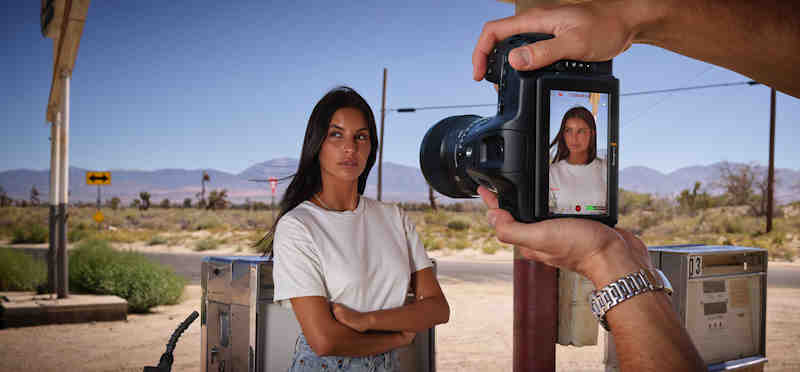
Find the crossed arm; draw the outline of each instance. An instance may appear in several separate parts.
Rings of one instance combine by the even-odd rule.
[[[417,301],[397,308],[361,313],[338,304],[328,302],[324,297],[316,296],[300,297],[291,299],[292,306],[302,329],[313,350],[319,355],[363,356],[377,354],[410,344],[413,340],[415,333],[432,327],[437,324],[446,323],[449,319],[449,307],[431,267],[412,273],[412,284]]]

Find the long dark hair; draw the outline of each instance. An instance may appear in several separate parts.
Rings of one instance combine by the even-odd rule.
[[[280,211],[269,232],[257,243],[255,247],[263,247],[265,255],[272,252],[274,233],[279,220],[288,212],[322,190],[322,182],[319,155],[323,142],[327,136],[331,119],[336,111],[343,108],[353,108],[361,111],[367,122],[371,147],[364,171],[359,177],[357,191],[359,195],[363,194],[366,186],[368,175],[376,160],[378,145],[376,122],[372,110],[363,97],[350,87],[340,86],[329,90],[316,105],[313,110],[308,121],[298,168],[280,203]]]
[[[597,133],[595,119],[591,112],[586,108],[582,106],[577,106],[568,110],[562,118],[560,130],[557,135],[551,143],[549,147],[551,148],[556,144],[558,145],[556,154],[552,162],[553,164],[559,161],[567,158],[570,154],[569,148],[567,147],[563,132],[564,132],[567,120],[573,118],[578,118],[585,122],[592,131],[592,138],[590,139],[588,151],[588,158],[585,164],[589,164],[596,158],[597,152]]]

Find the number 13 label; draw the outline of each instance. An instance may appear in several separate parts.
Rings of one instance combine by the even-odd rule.
[[[702,261],[702,256],[689,256],[688,278],[692,278],[702,276],[702,270],[703,266]]]

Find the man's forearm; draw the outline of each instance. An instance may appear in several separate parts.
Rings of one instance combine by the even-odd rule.
[[[642,372],[657,371],[673,371],[678,372],[705,371],[706,367],[690,338],[671,307],[668,297],[663,291],[643,293],[617,305],[607,313],[606,318],[614,338],[621,370]]]
[[[365,314],[368,320],[368,328],[375,330],[419,332],[431,328],[437,324],[446,323],[449,319],[449,306],[446,300],[443,296],[437,296],[422,300],[396,308],[370,312]]]
[[[796,97],[800,97],[800,15],[800,4],[793,1],[767,0],[623,0],[608,3],[608,11],[622,12],[634,33],[634,42],[655,45],[697,59],[730,69]]]

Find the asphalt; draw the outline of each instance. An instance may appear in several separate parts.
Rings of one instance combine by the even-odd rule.
[[[458,261],[441,258],[438,262],[438,273],[441,280],[445,282],[449,279],[476,283],[496,281],[507,282],[513,282],[513,262],[488,262]],[[202,262],[205,255],[194,253],[145,253],[146,256],[159,263],[170,266],[178,274],[189,280],[190,284],[200,284]],[[768,267],[768,288],[789,288],[800,289],[800,265],[777,262],[771,262]],[[20,248],[40,258],[44,258],[46,254],[46,248]]]

